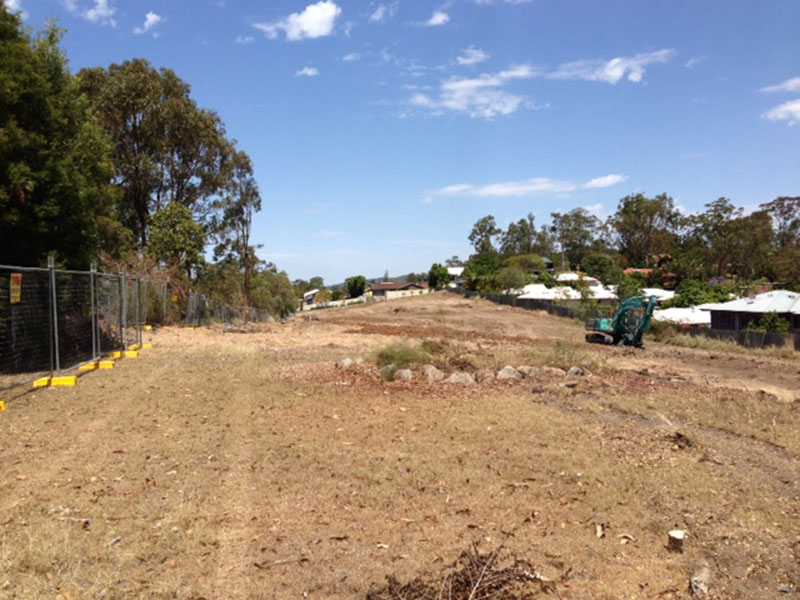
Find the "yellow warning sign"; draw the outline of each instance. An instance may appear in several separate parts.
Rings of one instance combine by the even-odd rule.
[[[22,273],[11,273],[10,278],[10,303],[12,304],[21,303],[22,287]]]

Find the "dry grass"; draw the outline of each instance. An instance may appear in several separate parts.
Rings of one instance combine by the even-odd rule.
[[[567,389],[553,376],[461,388],[445,384],[381,381],[370,364],[343,370],[334,366],[343,357],[369,356],[406,332],[409,346],[424,348],[434,362],[451,370],[517,363],[552,352],[581,365],[580,327],[549,317],[436,295],[327,312],[316,319],[260,327],[245,335],[208,330],[156,332],[153,350],[112,370],[83,376],[77,388],[39,391],[13,400],[0,418],[4,433],[1,476],[0,598],[364,598],[393,578],[400,582],[434,581],[474,543],[484,557],[500,545],[553,583],[553,598],[688,598],[687,580],[700,561],[710,561],[714,576],[712,595],[718,598],[772,598],[797,584],[800,454],[796,429],[797,406],[756,392],[735,391],[688,380],[677,383],[627,370],[626,361],[649,359],[663,372],[688,366],[707,373],[743,372],[749,359],[736,355],[722,365],[694,350],[630,354],[616,348],[586,350],[609,366]],[[776,383],[785,375],[786,363],[763,357],[752,372]],[[665,533],[676,526],[690,531],[685,554],[668,553]],[[447,311],[445,328],[439,321],[439,309]]]
[[[693,348],[721,352],[730,352],[734,353],[800,361],[800,353],[793,348],[786,346],[782,347],[748,348],[727,340],[719,340],[699,335],[695,336],[684,334],[679,334],[662,339],[663,343],[684,348]]]

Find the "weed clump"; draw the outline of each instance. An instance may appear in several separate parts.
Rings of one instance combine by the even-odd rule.
[[[395,342],[378,351],[376,357],[376,362],[381,368],[390,365],[395,365],[398,369],[411,364],[428,362],[429,358],[428,354],[423,348],[419,347],[413,346],[405,342]]]
[[[541,361],[546,365],[563,369],[568,369],[573,366],[585,367],[591,370],[595,370],[601,366],[601,360],[593,353],[583,349],[578,348],[573,345],[562,342],[558,342],[551,350],[543,355]]]

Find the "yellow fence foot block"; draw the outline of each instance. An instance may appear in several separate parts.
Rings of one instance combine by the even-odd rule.
[[[77,385],[77,376],[61,376],[59,377],[53,377],[51,381],[51,387],[73,387]]]
[[[41,378],[34,381],[33,384],[33,388],[40,388],[47,387],[50,385],[51,379],[50,377],[44,377],[46,378]]]
[[[113,359],[115,359],[122,358],[123,354],[121,351],[117,351],[109,354],[109,357]]]
[[[4,402],[0,401],[0,412],[2,412],[6,411],[6,406]]]
[[[112,369],[115,367],[115,362],[112,360],[108,360],[104,361],[100,361],[99,364],[99,369],[103,370],[107,370]]]
[[[145,343],[143,346],[143,349],[151,349],[153,348],[153,344],[149,343]]]
[[[150,325],[144,325],[143,328],[144,331],[152,331],[153,329],[154,328]]]
[[[128,347],[128,351],[138,351],[140,348],[141,347],[137,344],[135,344]]]
[[[94,363],[90,363],[83,365],[82,364],[79,368],[80,371],[92,371],[97,369],[98,367],[98,363],[96,362],[92,362]]]
[[[124,352],[124,357],[127,358],[138,358],[139,356],[139,352],[137,351],[128,351]]]

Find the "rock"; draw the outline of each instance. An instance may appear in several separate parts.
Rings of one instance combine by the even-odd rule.
[[[346,369],[350,367],[354,364],[353,360],[349,358],[345,358],[336,365],[341,368]]]
[[[427,364],[422,367],[422,372],[429,382],[437,382],[443,380],[446,375],[440,370],[433,365]]]
[[[413,372],[409,369],[400,369],[395,372],[394,377],[395,380],[409,381],[413,379]]]
[[[353,362],[354,365],[361,365],[365,362],[363,358],[356,358]]]
[[[467,385],[473,385],[476,383],[475,380],[471,374],[464,372],[456,372],[446,379],[444,383],[453,383]]]
[[[483,383],[488,383],[493,381],[495,378],[494,372],[489,369],[482,369],[476,372],[475,376],[478,382]]]
[[[559,384],[559,386],[567,388],[574,388],[578,386],[578,382],[573,380],[571,380]]]
[[[707,596],[710,585],[711,574],[708,566],[704,565],[699,570],[694,573],[690,579],[690,589],[693,595],[698,596]]]
[[[562,377],[566,376],[566,372],[562,369],[556,367],[544,366],[541,371],[546,374]]]
[[[389,364],[379,369],[378,373],[381,378],[387,381],[393,381],[395,375],[397,371],[397,367],[393,364]]]
[[[567,376],[572,377],[581,377],[585,375],[585,371],[579,367],[575,366],[572,366],[567,372]]]
[[[524,377],[518,370],[511,366],[506,366],[497,373],[497,378],[503,380],[520,380]]]
[[[523,365],[517,367],[517,371],[521,373],[526,377],[530,377],[535,376],[541,373],[542,369],[538,367],[532,366]]]

